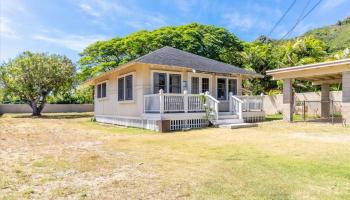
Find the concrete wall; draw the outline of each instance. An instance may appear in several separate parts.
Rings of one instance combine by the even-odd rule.
[[[70,112],[93,112],[93,104],[47,104],[44,108],[43,113],[51,113]],[[32,110],[29,105],[25,104],[0,104],[0,112],[1,114],[8,113],[30,113],[33,111]]]
[[[272,96],[265,95],[264,98],[264,111],[268,114],[275,114],[281,112],[282,112],[283,108],[282,109],[283,103],[283,97],[282,93],[277,95],[270,95]],[[319,92],[310,92],[306,93],[299,93],[295,94],[295,101],[320,101],[321,99],[321,93]],[[336,101],[342,101],[342,92],[340,91],[333,91],[335,92],[330,92],[330,99]],[[319,103],[314,103],[314,105],[310,102],[310,106],[319,106],[320,108],[321,104]],[[340,103],[336,102],[335,105],[337,108],[334,109],[339,110],[338,105],[340,108]],[[319,108],[311,108],[308,110],[314,110]]]

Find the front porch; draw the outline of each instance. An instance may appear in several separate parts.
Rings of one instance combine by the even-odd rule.
[[[229,93],[228,100],[218,100],[212,96],[209,92],[198,94],[189,94],[186,90],[181,94],[164,93],[162,89],[156,94],[152,94],[144,95],[144,110],[143,117],[161,120],[180,120],[203,119],[209,120],[212,124],[216,125],[233,123],[254,122],[263,120],[265,114],[263,110],[263,96],[239,96]]]

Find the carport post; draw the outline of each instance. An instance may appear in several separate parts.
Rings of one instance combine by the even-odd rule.
[[[321,85],[321,116],[322,118],[326,118],[330,117],[330,99],[329,84],[325,84],[325,83]]]
[[[341,109],[343,119],[345,124],[349,125],[350,123],[350,71],[347,71],[342,73],[342,111]]]
[[[289,79],[283,79],[283,120],[287,122],[292,122],[293,120],[293,102],[294,104],[293,96],[292,83],[292,79],[288,78]]]

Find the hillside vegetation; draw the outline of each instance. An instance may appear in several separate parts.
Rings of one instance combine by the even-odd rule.
[[[350,16],[345,19],[341,21],[339,21],[334,25],[332,25],[311,30],[304,34],[303,36],[312,36],[324,42],[330,49],[330,51],[334,51],[343,50],[350,47]]]

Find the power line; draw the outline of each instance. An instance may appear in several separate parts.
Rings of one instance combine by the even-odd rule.
[[[268,37],[270,36],[275,29],[281,22],[289,12],[295,4],[296,2],[296,0],[294,0],[288,8],[277,22],[273,27],[269,33],[268,32]]]
[[[311,14],[311,12],[323,1],[321,0],[320,0],[304,15],[301,19],[297,20],[297,21],[291,29],[279,40],[282,40],[290,34],[297,26],[302,21],[310,14]]]
[[[305,5],[302,11],[297,19],[297,22],[295,23],[299,23],[304,15],[311,1],[312,0],[308,0]],[[284,37],[288,37],[289,33],[286,33],[288,34],[283,36]]]

